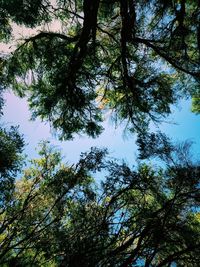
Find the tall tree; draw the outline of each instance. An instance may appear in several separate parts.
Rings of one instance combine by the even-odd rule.
[[[39,116],[45,120],[49,120],[58,131],[61,138],[70,139],[76,133],[85,133],[95,138],[102,130],[101,123],[106,113],[111,110],[116,122],[124,120],[130,130],[138,132],[139,158],[146,159],[153,156],[163,160],[161,167],[142,162],[136,167],[130,168],[127,164],[104,159],[106,152],[95,149],[83,155],[76,165],[70,166],[61,163],[61,154],[53,150],[45,143],[41,146],[40,159],[32,161],[29,169],[25,170],[21,178],[16,179],[17,171],[21,170],[23,141],[15,128],[8,130],[0,128],[0,190],[0,265],[5,266],[108,266],[189,266],[199,266],[200,245],[199,190],[200,167],[198,163],[194,164],[189,156],[189,143],[178,147],[173,145],[165,135],[147,133],[149,121],[156,122],[170,113],[170,105],[186,94],[198,95],[200,73],[199,69],[200,43],[199,1],[179,0],[172,1],[158,0],[149,1],[119,0],[59,0],[55,1],[45,0],[16,0],[8,1],[0,0],[1,20],[0,38],[7,42],[12,36],[12,30],[16,23],[39,31],[20,41],[12,53],[7,55],[1,55],[0,68],[0,85],[12,87],[20,96],[28,96],[30,106],[33,111],[33,117]],[[106,176],[101,183],[95,183],[93,178],[95,171],[102,171]],[[63,26],[57,31],[48,30],[54,22],[60,22]]]
[[[147,128],[149,121],[156,122],[170,113],[170,105],[176,102],[178,98],[188,94],[194,94],[198,91],[200,74],[199,64],[200,52],[200,41],[199,1],[179,0],[172,1],[156,0],[151,1],[117,0],[83,0],[67,1],[63,0],[51,1],[47,0],[27,1],[18,0],[6,1],[1,0],[0,7],[4,16],[2,20],[2,37],[12,28],[10,21],[33,28],[40,26],[38,33],[21,41],[18,47],[8,59],[4,72],[5,84],[13,87],[22,96],[27,94],[33,113],[33,117],[38,116],[45,120],[49,120],[58,131],[61,138],[71,139],[74,133],[85,133],[94,137],[98,135],[102,130],[101,122],[104,118],[105,111],[111,110],[116,121],[124,121],[130,130],[138,132]],[[58,31],[42,30],[43,26],[56,21],[63,25]]]
[[[23,178],[16,181],[15,190],[12,200],[12,206],[7,208],[1,216],[2,225],[0,238],[1,244],[0,263],[4,266],[87,266],[153,266],[157,267],[166,266],[192,266],[197,267],[199,263],[200,247],[199,193],[200,168],[198,164],[192,164],[190,159],[186,159],[188,145],[177,148],[173,145],[165,166],[161,167],[149,166],[145,163],[140,163],[138,167],[130,168],[124,163],[120,164],[115,161],[105,160],[105,151],[93,149],[89,153],[83,154],[77,165],[70,167],[60,163],[60,154],[43,144],[40,152],[41,158],[37,160],[33,160],[31,168],[25,171]],[[91,174],[101,170],[108,175],[101,184],[95,184]]]

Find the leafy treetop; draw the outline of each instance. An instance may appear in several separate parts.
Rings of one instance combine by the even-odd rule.
[[[107,152],[93,148],[89,153],[83,154],[77,165],[69,166],[61,163],[61,154],[44,143],[41,148],[40,159],[33,160],[30,168],[24,171],[24,175],[16,181],[12,197],[6,208],[0,215],[0,266],[71,266],[75,267],[114,266],[121,267],[144,266],[148,267],[180,266],[195,267],[199,266],[200,256],[200,227],[199,206],[200,194],[199,190],[200,166],[191,162],[187,157],[187,151],[184,146],[178,148],[172,145],[167,157],[163,168],[148,165],[141,162],[138,167],[131,168],[124,163],[121,163],[104,158]],[[95,184],[92,175],[98,170],[104,170],[107,174],[101,184]],[[159,152],[157,156],[162,156],[163,152]]]
[[[17,49],[8,58],[4,63],[5,67],[3,73],[5,86],[10,86],[22,96],[28,95],[30,107],[33,111],[33,117],[39,116],[45,120],[49,120],[58,131],[61,138],[69,139],[73,137],[74,133],[84,133],[94,137],[100,134],[102,127],[101,122],[107,112],[111,109],[115,122],[124,121],[131,131],[140,132],[148,127],[150,121],[157,122],[170,113],[170,105],[176,102],[178,98],[198,91],[200,75],[199,63],[200,53],[200,6],[199,1],[179,0],[172,1],[158,0],[149,1],[119,0],[81,0],[67,1],[63,0],[51,1],[45,0],[29,1],[16,0],[8,1],[0,0],[0,8],[3,15],[1,31],[2,37],[7,36],[12,22],[33,28],[57,21],[61,22],[62,26],[59,31],[42,31],[20,42]]]

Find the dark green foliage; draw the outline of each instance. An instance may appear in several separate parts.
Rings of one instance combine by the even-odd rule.
[[[14,186],[14,184],[17,172],[21,170],[22,164],[22,159],[21,154],[23,149],[24,143],[24,142],[16,127],[11,127],[9,131],[1,127],[0,128],[0,183],[0,189],[1,193],[0,198],[0,213],[10,205],[10,200],[12,197]]]
[[[195,114],[199,114],[200,112],[200,86],[196,86],[194,89],[194,91],[192,99],[192,112],[197,113]]]
[[[0,167],[0,171],[1,173],[16,172],[18,169],[18,163],[19,155],[21,154],[24,144],[23,140],[19,133],[16,127],[10,127],[12,128],[8,131],[2,128],[0,130],[0,141],[1,145],[0,152],[1,163]]]
[[[0,88],[0,117],[3,115],[2,108],[3,110],[4,100],[2,96],[3,91],[1,87]]]
[[[21,95],[28,95],[30,106],[33,111],[33,117],[39,116],[44,120],[49,120],[62,138],[68,139],[73,138],[74,133],[84,133],[93,137],[98,136],[102,130],[101,122],[104,118],[104,114],[110,110],[116,122],[124,121],[132,132],[140,132],[147,128],[150,121],[157,122],[171,112],[170,106],[185,94],[196,94],[194,88],[199,81],[199,53],[200,49],[199,40],[199,6],[198,1],[163,1],[159,0],[147,1],[131,1],[127,0],[109,1],[94,0],[74,1],[57,1],[57,5],[50,5],[50,1],[24,1],[21,9],[22,1],[12,1],[4,1],[1,4],[3,12],[8,12],[15,22],[33,27],[37,24],[45,24],[45,18],[59,20],[62,24],[63,28],[56,32],[44,31],[21,42],[9,60],[4,74],[8,85]],[[16,4],[10,6],[11,2]],[[28,11],[24,13],[26,7]]]
[[[23,150],[24,145],[24,141],[22,136],[18,133],[18,127],[14,127],[12,126],[8,129],[4,128],[3,125],[0,125],[0,215],[8,208],[12,201],[11,202],[13,192],[15,179],[17,174],[17,172],[21,171],[22,164],[23,160],[21,154]],[[3,91],[0,87],[0,118],[4,112],[2,111],[4,102],[2,95]]]
[[[127,164],[105,159],[107,151],[94,148],[88,153],[83,153],[77,165],[69,166],[61,162],[61,154],[46,143],[41,143],[40,158],[31,161],[30,167],[16,179],[17,172],[21,170],[23,141],[16,128],[8,130],[0,128],[0,255],[0,265],[4,267],[14,266],[117,267],[146,267],[177,266],[198,267],[200,260],[200,220],[199,211],[200,189],[200,167],[198,163],[193,163],[189,152],[190,142],[174,146],[163,133],[148,133],[149,122],[158,122],[170,113],[171,105],[184,95],[195,95],[194,109],[198,112],[198,101],[200,42],[199,2],[186,0],[178,1],[155,0],[151,1],[115,0],[52,1],[44,0],[16,0],[8,1],[0,0],[1,21],[0,39],[7,41],[11,38],[13,22],[19,25],[34,28],[39,25],[46,29],[20,41],[14,52],[6,57],[1,54],[0,81],[3,88],[9,86],[22,97],[27,96],[34,119],[38,116],[43,120],[48,120],[59,133],[60,138],[71,139],[76,134],[83,133],[93,137],[98,136],[103,129],[101,124],[110,112],[117,123],[124,121],[130,131],[138,133],[139,158],[145,160],[157,156],[160,167],[142,162],[136,167],[130,168]],[[48,30],[46,22],[60,21],[62,26],[57,32]],[[103,177],[99,183],[94,182],[95,173],[100,171]]]
[[[37,73],[31,73],[31,79],[37,82],[30,85],[31,95],[29,99],[30,107],[34,110],[33,117],[39,116],[43,119],[49,117],[56,129],[61,132],[61,136],[64,136],[68,139],[72,138],[73,133],[83,132],[93,137],[100,134],[102,127],[98,125],[98,122],[102,121],[101,115],[95,103],[96,94],[94,90],[95,84],[94,75],[96,68],[94,64],[83,67],[79,78],[80,82],[75,88],[71,83],[70,79],[72,75],[68,73],[67,65],[70,56],[73,51],[71,45],[72,40],[77,38],[68,39],[70,44],[66,45],[66,39],[62,40],[62,34],[61,39],[56,40],[61,36],[53,33],[42,33],[38,35],[39,43],[35,40],[36,43],[28,46],[26,51],[19,52],[21,58],[17,57],[13,58],[12,63],[9,67],[10,76],[7,78],[12,79],[12,72],[16,72],[16,65],[20,64],[21,68],[18,74],[19,76],[25,67],[27,72],[33,69],[37,69]],[[19,93],[24,94],[25,86],[16,82],[17,89]],[[28,55],[32,50],[33,55]],[[35,46],[39,47],[35,52]],[[37,63],[41,60],[41,64]],[[46,45],[48,41],[47,48]]]
[[[164,134],[162,133],[154,133],[142,132],[144,133],[139,133],[137,141],[137,143],[139,151],[139,158],[142,159],[146,159],[152,157],[159,157],[169,158],[170,154],[174,151],[175,148],[172,145],[169,138]]]
[[[32,161],[32,166],[24,172],[24,176],[16,182],[12,208],[7,209],[2,215],[1,236],[1,245],[0,262],[2,266],[8,266],[12,263],[21,266],[62,266],[77,267],[81,265],[86,267],[105,266],[150,266],[158,267],[175,265],[180,266],[197,267],[199,263],[200,248],[199,237],[200,220],[198,207],[200,198],[199,190],[200,168],[198,164],[194,164],[183,161],[177,162],[171,158],[163,169],[141,163],[137,168],[131,169],[125,163],[120,164],[114,161],[106,161],[105,152],[94,148],[88,153],[83,154],[79,162],[71,167],[61,164],[61,155],[44,143],[41,148],[40,159]],[[98,170],[102,170],[107,173],[106,178],[101,184],[96,185],[90,175]],[[177,153],[182,154],[186,153],[184,145],[181,149],[177,147]],[[171,157],[178,158],[175,152]]]
[[[0,9],[1,11],[0,27],[0,40],[8,41],[11,34],[12,29],[9,23],[9,18],[8,18],[6,13],[5,10]]]
[[[2,27],[4,31],[9,23],[9,20],[13,21],[18,24],[22,24],[28,26],[28,27],[32,27],[36,26],[42,22],[47,21],[48,21],[49,14],[44,10],[48,7],[48,1],[38,0],[30,1],[32,0],[1,0],[0,3],[0,8],[2,15],[3,13],[2,20]]]

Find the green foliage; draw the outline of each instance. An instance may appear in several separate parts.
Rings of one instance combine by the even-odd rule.
[[[22,149],[23,151],[24,142],[16,127],[11,127],[10,130],[2,129],[4,128],[0,127],[0,144],[1,142],[0,151],[0,192],[1,190],[0,199],[0,213],[10,205],[10,202],[12,198],[14,183],[16,173],[21,170],[23,159],[21,155]]]
[[[139,158],[142,159],[147,159],[147,158],[159,156],[166,159],[167,157],[168,159],[170,155],[174,150],[175,149],[172,145],[169,138],[164,134],[162,133],[149,133],[145,131],[141,133],[139,133],[138,137],[137,142],[139,153]]]
[[[45,9],[48,5],[48,1],[38,0],[33,1],[29,0],[24,1],[22,0],[11,0],[7,1],[5,0],[1,0],[0,2],[0,6],[1,14],[3,15],[1,21],[1,30],[5,35],[7,38],[11,32],[11,27],[10,22],[15,22],[15,23],[24,25],[29,27],[33,27],[36,26],[42,22],[47,21],[48,21],[49,17],[48,13],[45,12]]]
[[[101,123],[108,111],[112,111],[113,117],[116,123],[124,121],[132,132],[140,132],[148,128],[149,122],[157,122],[171,112],[170,107],[181,97],[186,94],[196,94],[191,88],[196,86],[199,82],[199,53],[200,49],[199,38],[200,27],[198,1],[163,1],[159,0],[134,2],[126,0],[110,1],[93,0],[75,1],[56,1],[50,5],[50,1],[28,1],[15,0],[11,1],[1,1],[0,6],[5,15],[5,21],[8,17],[14,22],[32,27],[40,24],[45,26],[46,20],[62,22],[62,27],[59,32],[43,31],[19,43],[18,47],[8,60],[4,73],[6,83],[22,96],[27,94],[34,117],[38,116],[45,120],[49,120],[62,138],[71,140],[75,133],[83,133],[93,137],[98,136],[103,130]]]
[[[198,87],[192,98],[192,112],[197,113],[195,114],[199,114],[200,112],[200,100],[199,87]]]
[[[40,159],[32,160],[30,168],[24,171],[24,176],[16,181],[14,194],[12,200],[12,205],[1,214],[0,237],[1,248],[0,259],[0,265],[5,266],[45,266],[140,266],[143,261],[145,266],[171,266],[172,262],[178,266],[199,266],[199,237],[200,224],[198,207],[199,203],[199,189],[200,167],[196,164],[189,164],[182,160],[178,163],[174,160],[168,161],[163,169],[140,162],[138,168],[131,169],[124,163],[120,164],[115,161],[107,161],[105,157],[106,152],[94,148],[88,153],[83,153],[77,165],[69,166],[61,163],[61,155],[46,143],[41,143]],[[98,186],[91,177],[94,172],[102,170],[107,173],[106,177]],[[177,153],[184,154],[185,146],[177,148]],[[174,152],[173,157],[179,158]]]
[[[61,22],[62,26],[58,31],[43,30],[18,42],[14,53],[0,58],[0,73],[1,91],[6,87],[10,87],[22,97],[27,96],[33,117],[49,121],[57,131],[61,139],[72,139],[75,134],[86,134],[92,137],[98,136],[103,130],[102,123],[107,114],[111,114],[116,123],[124,121],[130,131],[138,133],[139,159],[146,160],[155,157],[163,162],[160,167],[140,161],[137,167],[131,168],[124,163],[106,159],[107,151],[94,148],[88,153],[82,153],[78,163],[71,166],[62,163],[62,155],[46,142],[40,144],[39,159],[30,160],[30,167],[22,172],[22,158],[23,140],[14,126],[9,131],[0,127],[0,265],[5,267],[16,266],[104,267],[109,266],[123,267],[142,266],[148,267],[175,266],[198,267],[200,260],[200,221],[199,210],[200,188],[200,167],[198,163],[193,163],[189,152],[190,142],[174,145],[163,133],[148,133],[149,122],[158,122],[170,113],[171,105],[184,95],[193,95],[193,111],[199,114],[199,103],[198,92],[200,72],[199,66],[200,50],[200,41],[199,2],[186,0],[165,1],[161,0],[146,1],[114,0],[107,1],[99,0],[67,1],[31,0],[0,0],[1,21],[0,38],[4,41],[11,40],[13,23],[34,29],[38,26],[47,30],[47,22]],[[99,183],[95,183],[95,172],[100,172],[103,177]],[[17,178],[17,171],[21,171],[21,176]],[[0,98],[0,109],[4,102]]]

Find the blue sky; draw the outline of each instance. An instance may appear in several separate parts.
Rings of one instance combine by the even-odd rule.
[[[35,149],[40,140],[48,139],[54,145],[61,149],[64,156],[71,164],[78,160],[80,153],[89,150],[91,146],[106,147],[109,149],[111,156],[123,159],[129,163],[133,164],[136,157],[137,148],[135,144],[135,137],[128,134],[124,136],[123,129],[119,127],[116,130],[113,124],[108,121],[105,124],[105,131],[99,138],[95,139],[87,138],[86,136],[78,137],[78,136],[72,141],[59,142],[57,138],[50,132],[50,128],[48,124],[43,123],[38,119],[35,121],[30,121],[31,114],[28,109],[28,106],[25,99],[19,99],[10,92],[6,92],[5,97],[6,101],[4,109],[4,115],[3,120],[7,126],[13,125],[19,125],[20,132],[24,134],[24,138],[27,145],[24,152],[30,157],[34,157],[37,156]],[[193,147],[194,154],[198,155],[200,148],[200,115],[191,114],[191,105],[190,101],[183,100],[179,105],[179,107],[173,108],[173,112],[169,118],[167,118],[168,123],[162,123],[160,130],[164,132],[175,141],[182,141],[189,139],[195,143]],[[41,28],[29,29],[14,24],[13,27],[14,33],[16,38],[26,37],[36,33]],[[0,43],[0,50],[7,53],[15,47],[14,43],[4,44]],[[55,30],[58,31],[61,26],[59,21],[53,21],[52,23],[47,25],[47,29]]]
[[[80,137],[78,136],[72,141],[66,141],[60,142],[56,136],[52,133],[48,124],[43,122],[38,119],[35,121],[30,121],[31,113],[29,112],[27,103],[25,99],[20,99],[10,92],[6,92],[4,96],[6,101],[5,103],[3,120],[7,126],[14,125],[19,125],[20,132],[24,134],[24,138],[26,143],[25,153],[31,158],[36,157],[37,153],[35,149],[40,140],[48,139],[51,143],[61,149],[66,161],[70,163],[75,163],[78,159],[81,152],[84,152],[89,150],[91,146],[106,147],[108,148],[112,157],[116,157],[120,159],[124,159],[129,164],[134,164],[134,159],[136,158],[137,148],[135,144],[135,137],[129,134],[125,135],[121,126],[115,129],[115,127],[111,122],[107,121],[105,124],[105,130],[101,136],[96,139],[88,138],[85,136]],[[163,123],[159,128],[175,141],[182,141],[189,139],[195,143],[193,149],[195,156],[200,155],[200,115],[191,114],[191,105],[190,101],[182,101],[178,107],[174,108],[171,116],[167,118],[168,123]]]

